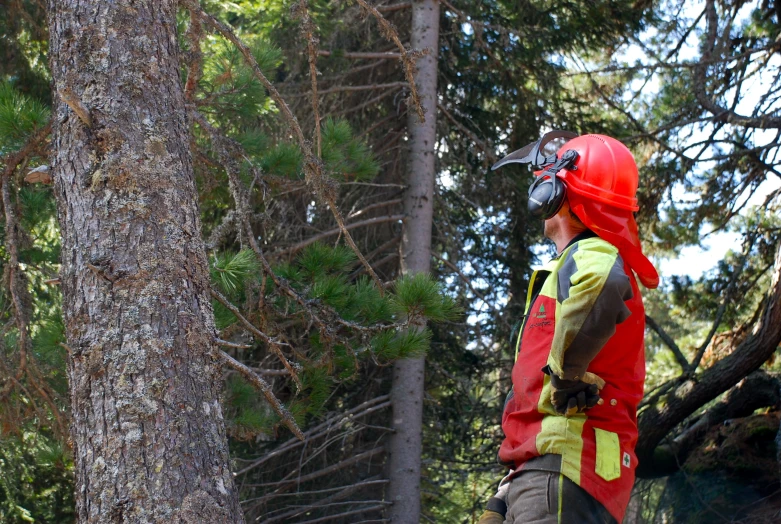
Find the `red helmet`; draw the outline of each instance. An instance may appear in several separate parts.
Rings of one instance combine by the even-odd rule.
[[[565,182],[571,210],[587,227],[618,248],[623,259],[635,272],[643,284],[650,289],[659,285],[659,276],[653,265],[643,253],[633,212],[639,209],[636,196],[639,178],[637,166],[631,153],[625,145],[612,137],[591,134],[578,137],[566,142],[556,155],[561,156],[568,150],[575,150],[579,156],[573,167],[560,170],[556,176]]]
[[[643,253],[633,212],[639,209],[636,194],[639,179],[637,166],[631,153],[620,141],[607,136],[594,134],[581,136],[565,131],[550,131],[538,141],[508,155],[494,165],[492,170],[509,163],[527,163],[544,170],[535,174],[551,180],[551,187],[544,190],[547,198],[535,199],[531,198],[536,186],[543,186],[539,181],[530,187],[530,210],[534,207],[539,209],[543,218],[548,218],[560,208],[565,197],[569,202],[571,211],[590,229],[603,239],[617,247],[622,257],[646,287],[655,288],[659,283],[659,276],[652,263]],[[545,145],[556,139],[567,139],[555,155],[547,155],[544,151]],[[563,181],[567,191],[556,191],[556,179]]]
[[[629,149],[616,139],[603,135],[589,134],[568,140],[558,151],[559,158],[568,150],[575,150],[579,157],[572,168],[560,170],[557,175],[567,185],[567,191],[575,193],[591,200],[626,210],[635,211],[639,209],[636,196],[639,178],[637,166]]]

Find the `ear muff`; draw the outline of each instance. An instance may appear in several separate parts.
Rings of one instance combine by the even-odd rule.
[[[528,194],[528,210],[533,217],[546,220],[554,216],[561,208],[564,202],[566,195],[566,185],[560,180],[554,174],[550,178],[543,175],[536,179],[529,189]]]

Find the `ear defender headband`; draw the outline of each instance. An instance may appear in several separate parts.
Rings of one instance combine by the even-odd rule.
[[[556,154],[546,156],[541,150],[552,140],[563,138],[569,140],[578,137],[576,133],[565,131],[552,131],[547,133],[539,140],[524,147],[508,155],[492,166],[492,171],[509,163],[522,163],[529,164],[538,169],[546,168],[543,172],[531,185],[528,192],[528,208],[531,215],[536,218],[546,220],[552,217],[560,210],[566,197],[566,185],[555,175],[562,169],[577,169],[575,163],[580,155],[574,150],[567,150],[560,159]]]
[[[529,188],[527,205],[530,213],[533,217],[546,220],[554,216],[561,209],[566,197],[566,184],[555,175],[562,169],[578,169],[574,164],[580,155],[574,150],[567,150],[553,165],[548,167],[533,183]]]

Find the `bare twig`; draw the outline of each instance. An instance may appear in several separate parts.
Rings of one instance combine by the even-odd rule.
[[[485,154],[490,165],[496,162],[496,157],[494,147],[482,140],[474,133],[455,118],[447,109],[444,105],[438,102],[437,107],[446,117],[450,121],[469,138],[471,142],[477,145]]]
[[[356,112],[361,110],[367,107],[372,106],[387,97],[396,92],[397,88],[390,88],[379,95],[368,100],[358,105],[352,106],[337,113],[335,113],[335,116],[342,116]],[[398,118],[398,115],[393,115],[394,118]],[[365,132],[362,134],[366,134]]]
[[[335,56],[350,59],[401,59],[401,53],[387,52],[337,52],[325,50],[318,50],[318,56],[328,57]]]
[[[271,487],[293,485],[299,484],[325,476],[340,470],[384,452],[385,448],[381,446],[351,457],[345,460],[309,474],[298,477],[293,480],[285,480],[268,483],[254,485],[254,487]],[[302,438],[303,441],[303,433]]]
[[[259,390],[260,390],[274,410],[281,418],[283,422],[294,434],[301,441],[305,440],[303,433],[290,413],[275,396],[269,384],[249,367],[234,359],[229,355],[223,351],[216,351],[215,354],[227,365],[237,371]]]
[[[375,90],[394,89],[402,87],[403,88],[409,87],[408,82],[396,81],[398,82],[393,82],[381,84],[361,85],[346,85],[325,89],[318,93],[321,95],[343,92],[354,92]],[[305,94],[296,94],[290,95],[292,98],[305,96]]]
[[[354,420],[390,406],[389,395],[384,395],[365,402],[345,412],[329,418],[322,423],[308,430],[305,434],[308,441],[314,440],[339,428],[345,424]],[[294,450],[303,445],[302,441],[291,439],[272,452],[268,453],[256,461],[250,464],[237,472],[236,475],[240,475],[248,472],[262,465],[273,458],[277,457],[284,453]]]
[[[347,218],[348,220],[357,217],[370,211],[376,209],[384,207],[391,206],[403,203],[403,199],[393,199],[379,202],[367,206],[357,211],[350,213]]]
[[[235,349],[250,349],[254,346],[244,344],[236,343],[228,341],[215,337],[214,342],[218,345],[223,347],[227,347]]]
[[[305,240],[285,249],[273,254],[274,257],[286,256],[295,253],[308,246],[323,239],[336,235],[342,232],[342,228],[336,228],[310,237]],[[352,223],[344,227],[349,230],[369,225],[373,225],[381,223],[392,222],[396,222],[404,219],[406,215],[401,214],[397,215],[392,215],[376,217]]]
[[[282,352],[280,346],[287,344],[278,341],[270,337],[261,331],[242,315],[238,308],[235,306],[225,297],[215,289],[211,289],[211,295],[219,302],[233,313],[236,317],[253,335],[267,343],[296,383],[300,390],[304,389],[299,378],[293,367]]]
[[[400,57],[406,77],[410,87],[412,103],[416,110],[421,123],[425,122],[425,111],[422,105],[417,89],[414,78],[416,70],[415,62],[419,57],[432,51],[436,53],[437,49],[420,51],[416,50],[407,50],[402,43],[394,26],[374,7],[365,0],[356,0],[358,4],[373,16],[377,21],[380,27],[381,34],[388,40],[393,42],[397,47],[401,55]]]
[[[19,364],[14,381],[8,381],[0,391],[0,399],[5,398],[12,388],[14,382],[19,382],[28,369],[29,325],[30,321],[29,312],[23,303],[22,297],[26,292],[26,288],[20,273],[18,251],[18,232],[19,224],[11,197],[10,187],[13,175],[18,167],[25,164],[29,156],[35,152],[51,130],[51,122],[32,135],[20,150],[7,156],[4,160],[6,164],[0,182],[5,219],[5,239],[6,249],[9,255],[9,261],[7,265],[9,288],[15,311],[14,317],[19,333]]]
[[[339,514],[330,515],[311,520],[299,521],[299,524],[315,524],[332,520],[341,519],[353,515],[374,511],[378,511],[383,510],[387,507],[385,503],[377,505],[341,513]]]
[[[307,0],[299,0],[295,12],[301,19],[301,31],[307,43],[309,68],[311,83],[311,101],[315,122],[315,136],[317,157],[322,158],[322,142],[320,121],[318,95],[317,72],[316,64],[318,53],[317,45],[319,41],[315,34],[316,28],[309,14]]]
[[[412,7],[412,2],[401,2],[399,3],[382,6],[378,6],[377,9],[379,12],[384,13],[393,12],[401,10],[408,9]]]

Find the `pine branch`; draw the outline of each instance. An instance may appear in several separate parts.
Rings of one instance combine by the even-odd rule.
[[[306,140],[299,124],[295,116],[276,88],[263,73],[248,46],[242,42],[231,28],[203,10],[198,0],[181,0],[182,4],[194,15],[204,21],[215,31],[223,36],[236,46],[253,72],[256,77],[268,91],[272,99],[278,104],[283,115],[300,144],[306,144]]]
[[[447,0],[440,0],[443,5],[452,12],[463,22],[482,29],[488,29],[493,30],[503,35],[507,36],[512,35],[519,38],[523,38],[525,36],[516,29],[509,28],[501,25],[484,23],[477,20],[463,11],[455,7],[452,3]]]
[[[269,384],[249,367],[239,362],[223,351],[215,351],[215,354],[222,360],[224,364],[239,372],[243,376],[261,392],[277,414],[279,415],[284,423],[299,440],[304,441],[305,437],[301,430],[290,413],[275,396]]]
[[[246,195],[236,171],[233,160],[227,147],[233,147],[243,151],[241,145],[223,135],[215,128],[197,111],[192,111],[192,119],[208,132],[214,146],[229,177],[229,185],[237,210],[238,219],[240,223],[240,229],[244,229],[249,241],[251,248],[262,265],[265,273],[271,277],[275,285],[302,307],[315,324],[323,337],[327,338],[331,337],[330,327],[314,311],[307,301],[292,288],[287,282],[276,275],[267,259],[257,243],[249,221],[249,206]]]
[[[467,284],[474,295],[480,299],[484,304],[490,303],[486,300],[485,296],[474,287],[470,279],[465,276],[460,269],[451,262],[443,258],[439,255],[432,251],[432,256],[441,262],[453,271],[460,277],[463,282]]]
[[[335,201],[332,197],[327,199],[328,205],[337,222],[346,242],[350,246],[361,262],[368,273],[375,283],[381,296],[384,296],[384,286],[383,284],[372,267],[358,248],[348,230],[345,224],[342,216],[336,205]]]
[[[719,33],[718,22],[718,15],[715,4],[715,0],[706,0],[706,38],[702,45],[703,53],[695,70],[693,90],[697,100],[704,109],[713,115],[713,122],[725,122],[742,127],[762,129],[781,129],[781,117],[777,117],[766,115],[758,117],[749,117],[739,114],[732,108],[727,108],[720,105],[709,96],[706,90],[708,84],[706,80],[708,67],[707,63],[712,60],[712,55],[716,48],[716,38]]]
[[[377,21],[380,27],[381,33],[386,39],[393,42],[399,50],[400,54],[400,58],[411,93],[411,98],[413,105],[416,109],[419,119],[421,123],[425,122],[425,113],[419,96],[414,78],[416,70],[416,60],[432,50],[425,50],[421,51],[415,50],[408,51],[402,43],[394,26],[374,7],[365,0],[356,0],[358,4],[371,14]],[[432,51],[436,53],[437,49]]]
[[[694,374],[699,365],[706,350],[716,333],[726,312],[726,308],[730,301],[732,293],[746,264],[750,252],[758,234],[756,229],[744,239],[744,249],[739,262],[733,273],[725,291],[710,330],[705,339],[698,349],[696,354],[688,369],[689,374]]]
[[[215,30],[233,43],[240,51],[256,76],[266,88],[273,99],[279,106],[297,138],[305,159],[305,173],[307,180],[313,187],[317,194],[326,201],[329,207],[341,229],[347,243],[353,250],[364,265],[376,284],[380,293],[384,293],[382,282],[360,252],[351,236],[344,226],[344,221],[335,202],[335,190],[331,186],[332,182],[322,173],[322,163],[319,158],[314,156],[309,143],[305,139],[299,123],[287,104],[272,83],[265,77],[248,47],[236,36],[232,29],[204,11],[197,0],[181,0],[182,4],[203,19]],[[417,96],[414,85],[410,85],[416,98]],[[250,243],[255,242],[250,234]],[[398,35],[394,37],[398,42]]]

